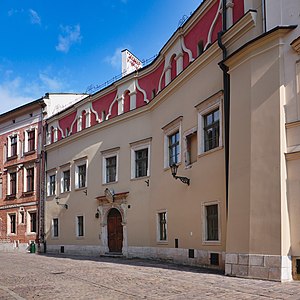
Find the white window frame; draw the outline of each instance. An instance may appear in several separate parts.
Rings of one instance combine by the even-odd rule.
[[[36,169],[34,165],[26,165],[23,169],[23,177],[24,175],[23,182],[24,186],[23,187],[23,192],[29,192],[27,189],[27,169],[33,168],[34,169],[33,180],[34,178],[33,189],[34,190],[30,191],[30,192],[34,192],[36,187]]]
[[[77,214],[75,217],[75,227],[76,235],[77,239],[81,239],[85,237],[85,218],[84,214]],[[79,236],[78,218],[79,217],[83,217],[83,235],[81,236]]]
[[[7,137],[7,146],[8,144],[7,153],[7,159],[10,159],[12,157],[11,154],[11,138],[15,136],[17,137],[17,146],[16,155],[19,156],[20,151],[20,147],[19,143],[20,141],[19,136],[19,132],[15,132],[11,134]]]
[[[151,146],[151,142],[152,138],[148,138],[137,142],[131,143],[130,142],[131,150],[131,179],[140,179],[151,176],[150,175],[150,166]],[[148,165],[147,172],[146,176],[138,177],[136,177],[136,157],[135,152],[141,150],[145,150],[143,149],[148,149]]]
[[[25,136],[23,137],[25,138],[24,141],[24,153],[26,154],[28,151],[28,144],[29,146],[28,139],[28,133],[32,131],[35,131],[34,149],[34,150],[31,151],[36,151],[37,149],[37,127],[31,127],[27,129],[26,129],[24,133]]]
[[[55,169],[56,170],[51,170],[47,172],[47,196],[50,197],[56,196],[58,192],[57,189],[58,188],[57,183],[57,170]],[[50,176],[53,176],[51,175],[55,175],[55,192],[54,194],[50,194]]]
[[[11,195],[10,190],[11,192],[11,185],[10,181],[11,182],[10,178],[11,174],[10,176],[11,173],[16,173],[16,195],[15,193],[16,197],[18,193],[18,179],[19,181],[18,176],[19,178],[18,174],[18,170],[14,169],[10,170],[7,173],[7,195]]]
[[[65,165],[60,167],[60,194],[69,193],[71,192],[72,181],[71,170],[71,165],[69,164]],[[64,172],[66,171],[70,171],[70,182],[69,191],[65,191],[63,190],[64,186]]]
[[[51,221],[51,235],[52,239],[58,239],[60,235],[60,221],[59,217],[53,217]],[[54,236],[54,219],[57,219],[58,221],[58,235],[56,236]]]
[[[156,219],[157,235],[157,243],[162,244],[168,244],[168,213],[166,209],[162,209],[164,210],[158,210],[156,213]],[[165,213],[166,223],[166,240],[161,240],[160,237],[160,219],[159,214],[162,214],[160,213]]]
[[[178,131],[179,133],[179,155],[177,164],[181,164],[182,150],[182,121],[183,117],[181,116],[180,116],[162,128],[163,129],[164,137],[164,169],[168,169],[170,167],[169,164],[169,137]]]
[[[206,202],[202,203],[202,244],[207,245],[220,245],[221,243],[221,216],[220,205],[220,201],[209,201],[211,202]],[[206,206],[217,205],[218,207],[218,240],[208,240],[207,237],[207,223]]]
[[[27,219],[26,226],[26,231],[28,235],[30,235],[37,234],[38,230],[38,213],[36,209],[31,209],[33,210],[27,210],[26,213],[26,221]],[[31,231],[31,220],[30,213],[36,213],[36,231]]]
[[[198,111],[198,131],[197,135],[198,143],[198,155],[209,153],[221,148],[222,148],[223,144],[223,93],[220,91],[214,95],[197,105],[196,106],[196,107]],[[204,123],[204,119],[206,115],[217,109],[219,110],[219,146],[215,148],[205,151],[205,146]]]
[[[102,184],[113,184],[118,182],[118,178],[119,160],[119,149],[121,148],[112,148],[114,149],[106,150],[101,152],[102,154]],[[111,182],[106,182],[106,159],[113,157],[116,156],[116,176],[115,181]]]
[[[10,212],[12,213],[7,213],[7,235],[10,236],[16,236],[18,234],[17,221],[17,213],[15,212]],[[14,233],[11,232],[11,220],[10,216],[12,215],[15,215],[15,224],[16,232]]]
[[[75,181],[74,179],[75,186],[75,190],[79,190],[86,189],[88,186],[88,161],[87,157],[83,157],[85,158],[81,158],[75,161],[74,160],[75,176]],[[86,166],[85,182],[85,186],[83,187],[79,187],[79,166],[81,166],[85,164]]]

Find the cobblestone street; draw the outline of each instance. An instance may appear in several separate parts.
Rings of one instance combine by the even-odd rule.
[[[72,257],[52,256],[1,252],[0,257],[0,299],[300,299],[300,282],[281,283],[228,277],[201,269],[192,267],[186,267],[165,263],[133,259],[129,260],[117,258]]]

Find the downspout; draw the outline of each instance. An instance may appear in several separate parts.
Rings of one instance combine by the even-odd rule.
[[[226,218],[228,215],[228,205],[229,199],[228,201],[229,187],[229,136],[230,130],[229,132],[230,116],[230,76],[228,73],[228,68],[223,62],[227,57],[227,50],[225,46],[222,42],[222,35],[226,32],[227,28],[226,4],[227,0],[222,0],[222,31],[218,32],[218,45],[222,51],[223,57],[223,61],[219,63],[219,66],[223,72],[223,79],[224,101],[224,138],[225,160],[225,188],[226,210]]]

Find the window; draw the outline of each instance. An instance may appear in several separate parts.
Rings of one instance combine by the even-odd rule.
[[[197,161],[197,132],[196,130],[192,130],[192,132],[185,135],[186,148],[185,157],[185,164],[186,166],[190,166],[192,164]]]
[[[48,177],[48,196],[52,196],[56,194],[56,174],[49,174]]]
[[[34,169],[33,167],[31,168],[27,168],[26,171],[26,190],[27,192],[31,192],[34,191]]]
[[[35,130],[32,130],[27,133],[28,135],[28,146],[27,151],[30,152],[35,150]]]
[[[117,182],[118,180],[118,152],[119,148],[113,148],[115,149],[107,150],[102,152],[103,158],[103,165],[102,180],[103,184],[111,183],[113,182]]]
[[[198,155],[220,147],[222,146],[222,99],[223,95],[222,90],[206,100],[197,105],[196,107],[199,113],[198,116]]]
[[[111,156],[113,157],[106,158],[106,183],[115,182],[116,180],[116,172],[117,160],[117,156]]]
[[[217,243],[220,239],[219,224],[219,204],[217,203],[206,203],[208,204],[204,204],[204,218],[205,222],[204,227],[204,241],[210,242],[213,241],[217,241]]]
[[[17,156],[17,135],[13,135],[15,136],[11,136],[10,139],[10,153],[9,157],[13,157]]]
[[[54,237],[58,237],[59,235],[59,222],[58,218],[53,218],[52,223],[52,236]]]
[[[16,234],[16,214],[9,214],[8,221],[9,222],[8,226],[9,224],[8,229],[8,233],[12,234]]]
[[[86,159],[81,159],[75,162],[75,188],[78,189],[87,187],[87,176],[88,164]]]
[[[136,178],[140,177],[147,176],[148,164],[148,148],[144,149],[143,149],[135,151],[135,167],[136,165],[135,172],[135,176]]]
[[[144,177],[146,176],[150,176],[150,146],[152,138],[148,138],[132,143],[130,143],[131,149],[131,179]]]
[[[86,186],[86,164],[82,164],[84,165],[79,165],[78,168],[78,188],[81,188]]]
[[[168,136],[169,142],[169,164],[170,166],[175,163],[177,164],[179,161],[180,150],[179,143],[179,131],[178,131]]]
[[[204,129],[203,127],[204,133],[204,150],[205,152],[215,148],[219,146],[219,109],[217,109],[213,111],[204,116]]]
[[[9,195],[16,195],[17,187],[17,174],[16,172],[12,172],[10,173],[9,174]]]
[[[158,214],[158,240],[161,241],[167,241],[167,219],[166,212],[161,212],[159,213]]]
[[[178,164],[181,162],[181,125],[182,117],[179,117],[167,125],[162,128],[164,132],[164,167],[167,168],[170,166],[175,163]]]
[[[84,220],[83,216],[77,216],[77,236],[80,237],[84,236]]]
[[[3,183],[2,178],[0,178],[0,199],[4,198],[3,197],[3,191],[2,193]]]
[[[70,170],[66,170],[62,172],[62,190],[63,194],[65,192],[69,192],[70,190]]]
[[[37,231],[37,213],[35,212],[29,212],[29,218],[30,222],[29,226],[30,224],[29,232],[32,233],[36,233]]]

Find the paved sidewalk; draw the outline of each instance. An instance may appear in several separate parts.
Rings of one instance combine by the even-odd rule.
[[[234,278],[193,267],[186,267],[164,263],[134,259],[128,260],[117,258],[98,258],[70,256],[69,257],[1,252],[0,257],[0,299],[105,299],[153,299],[157,300],[164,299],[300,299],[300,282],[282,283]]]

